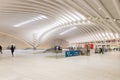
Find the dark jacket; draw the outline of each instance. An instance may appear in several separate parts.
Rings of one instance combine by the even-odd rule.
[[[12,52],[14,52],[15,48],[16,47],[12,45],[10,49],[11,49]]]

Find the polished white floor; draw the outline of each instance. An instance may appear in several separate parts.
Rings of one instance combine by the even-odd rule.
[[[106,53],[104,55],[98,54],[91,54],[91,56],[79,56],[66,58],[61,54],[60,53],[56,59],[56,55],[53,53],[43,53],[32,51],[20,51],[20,50],[15,52],[15,57],[11,57],[10,51],[4,51],[4,54],[0,55],[0,80],[120,80],[120,53],[116,52]]]

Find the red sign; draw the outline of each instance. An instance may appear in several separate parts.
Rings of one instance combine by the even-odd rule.
[[[89,46],[91,50],[92,48],[93,50],[94,46],[91,42],[90,44],[86,44],[85,43],[84,48],[88,48],[86,47]]]
[[[90,49],[92,49],[94,48],[94,45],[91,43],[90,45],[89,43]]]

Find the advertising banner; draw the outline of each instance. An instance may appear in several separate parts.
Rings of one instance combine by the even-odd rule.
[[[65,57],[77,56],[80,55],[80,51],[66,51],[65,53]]]

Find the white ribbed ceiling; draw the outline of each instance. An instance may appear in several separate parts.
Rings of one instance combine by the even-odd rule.
[[[6,33],[10,35],[12,35],[20,39],[24,40],[32,45],[38,46],[40,42],[44,41],[45,40],[49,37],[52,39],[55,38],[61,38],[69,41],[70,42],[86,42],[93,41],[106,40],[110,39],[119,38],[120,28],[120,0],[0,0],[0,32]],[[18,24],[25,21],[32,19],[41,15],[43,15],[47,17],[47,19],[38,20],[21,26],[19,27],[14,27],[14,25]],[[78,27],[77,28],[77,29],[65,34],[66,35],[59,35],[60,33],[65,31],[74,26]]]

